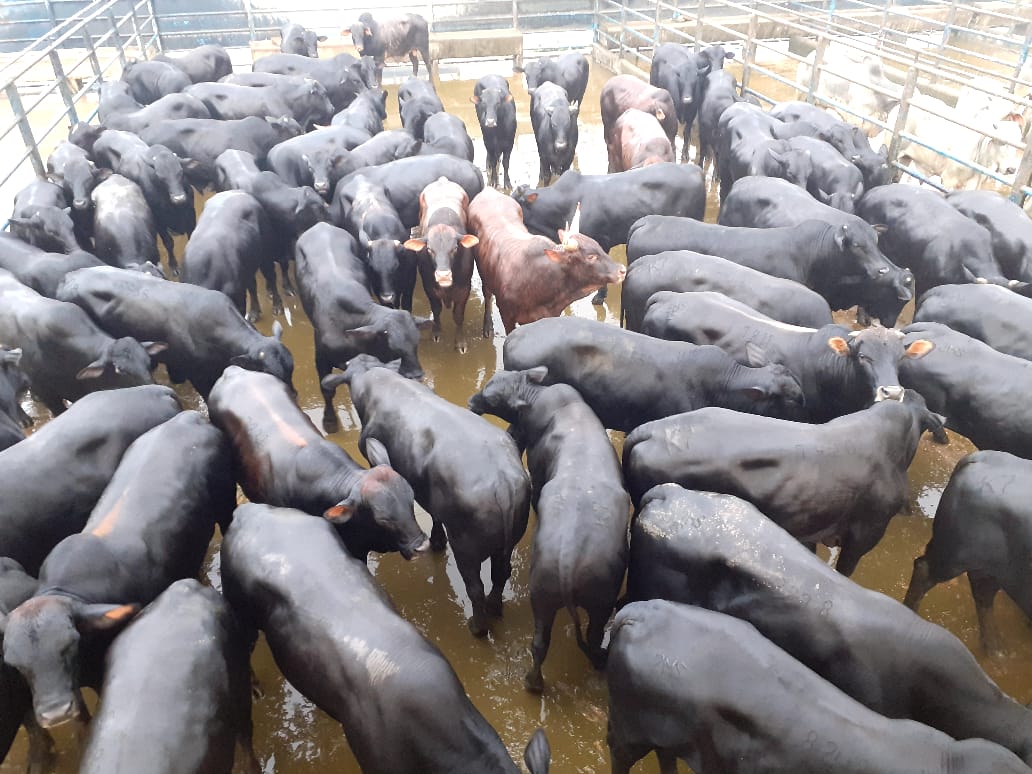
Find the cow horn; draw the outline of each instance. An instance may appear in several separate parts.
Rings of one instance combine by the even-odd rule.
[[[578,201],[572,221],[568,222],[566,230],[567,234],[574,234],[579,233],[580,216],[581,214],[580,203]]]

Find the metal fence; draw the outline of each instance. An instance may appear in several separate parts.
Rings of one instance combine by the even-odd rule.
[[[697,47],[721,43],[740,50],[741,90],[768,104],[798,98],[834,109],[855,122],[875,125],[887,136],[891,163],[902,173],[942,187],[897,160],[903,141],[920,145],[1001,185],[1017,202],[1032,194],[1028,181],[1032,175],[1032,121],[1026,127],[1020,144],[948,112],[920,107],[943,120],[1021,151],[1021,161],[1014,175],[1005,175],[942,150],[941,138],[919,138],[905,131],[911,101],[918,89],[954,101],[963,86],[1005,101],[1032,89],[1028,75],[1032,67],[1032,7],[1016,3],[987,3],[976,5],[938,0],[901,7],[890,0],[880,4],[858,0],[825,0],[819,4],[760,0],[700,0],[688,3],[597,0],[596,44],[614,69],[635,71],[646,77],[655,47],[664,42],[679,42]],[[817,92],[820,78],[826,73],[899,102],[899,110],[891,127],[883,118],[858,112],[856,107],[833,100]],[[864,57],[876,57],[898,75],[894,90],[870,85],[859,75],[822,62],[831,42]],[[810,78],[803,82],[760,61],[775,59],[794,67],[807,60],[800,48],[814,51]],[[992,76],[995,85],[984,88],[971,80],[974,76]],[[778,85],[791,96],[774,96]],[[1014,103],[1018,112],[1028,104]]]

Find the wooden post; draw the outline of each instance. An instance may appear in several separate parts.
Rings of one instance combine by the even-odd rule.
[[[829,39],[823,33],[819,36],[812,66],[810,80],[807,91],[806,102],[813,104],[815,103],[814,96],[819,84],[820,74],[820,69],[823,63],[824,54],[829,43]]]
[[[30,123],[23,106],[17,86],[12,82],[5,89],[9,104],[15,116],[24,143],[29,152],[30,161],[38,177],[46,177],[46,171],[41,158],[38,147],[33,135]]]
[[[701,51],[703,35],[703,27],[704,23],[703,19],[705,11],[705,0],[698,0],[698,4],[696,22],[696,30],[694,42],[694,49],[697,54],[700,50]]]
[[[888,152],[888,160],[890,164],[896,163],[902,140],[901,134],[905,129],[910,105],[917,83],[918,71],[915,66],[911,66],[908,70],[901,97],[895,123],[892,129],[892,137]]]
[[[1009,197],[1021,207],[1024,200],[1023,186],[1029,184],[1032,177],[1032,123],[1025,129],[1024,138],[1025,148],[1014,177]]]
[[[758,16],[754,13],[750,18],[747,34],[748,40],[743,56],[742,68],[743,66],[742,79],[740,87],[743,98],[750,81],[751,70],[752,64],[755,60],[757,48],[756,39],[758,28]]]

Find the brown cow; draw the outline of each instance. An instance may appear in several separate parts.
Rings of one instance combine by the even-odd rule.
[[[653,115],[633,108],[622,113],[612,128],[611,140],[608,146],[610,173],[630,170],[661,162],[675,162],[675,158],[672,144],[665,135],[662,127]]]
[[[499,309],[507,334],[519,324],[526,324],[542,318],[558,316],[571,302],[609,284],[623,282],[625,267],[613,261],[595,240],[578,232],[579,207],[570,228],[558,231],[559,244],[543,236],[531,235],[523,224],[522,211],[518,202],[492,188],[486,188],[474,198],[469,207],[469,225],[479,238],[476,262],[483,286],[484,300],[484,335],[486,339],[494,335],[491,308],[492,296],[497,296]]]
[[[673,147],[678,125],[676,107],[670,94],[666,89],[653,86],[630,75],[621,75],[610,78],[604,85],[600,95],[600,105],[605,138],[608,146],[613,126],[620,115],[629,109],[635,108],[655,116],[663,128],[665,134]]]
[[[422,239],[408,239],[403,246],[417,255],[417,265],[434,318],[432,335],[435,341],[440,341],[442,304],[452,308],[456,329],[455,347],[461,353],[467,352],[467,343],[463,329],[465,310],[470,292],[474,263],[473,249],[479,242],[478,238],[468,233],[466,212],[470,201],[462,187],[443,176],[424,188],[420,196],[420,227]]]

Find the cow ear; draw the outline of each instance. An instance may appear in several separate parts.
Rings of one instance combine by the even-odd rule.
[[[529,204],[533,204],[538,197],[538,193],[530,193],[525,196],[525,202]]]
[[[545,249],[544,252],[545,256],[550,260],[557,263],[562,263],[565,259],[565,255],[561,251],[557,251],[552,249]]]
[[[872,227],[878,235],[881,235],[888,231],[888,226],[885,224],[872,224]]]
[[[168,344],[164,342],[141,342],[141,343],[148,355],[152,356],[152,357],[168,350]]]
[[[770,362],[766,352],[758,345],[754,342],[749,342],[746,346],[746,354],[749,366],[756,368],[762,367],[766,365]]]
[[[82,368],[76,375],[77,381],[83,381],[100,378],[112,365],[110,362],[106,362],[102,359],[98,359],[92,363]]]
[[[388,451],[383,443],[376,438],[368,437],[364,443],[364,454],[371,466],[375,466],[382,465],[391,466],[391,462]]]
[[[476,247],[479,243],[479,239],[474,235],[466,234],[459,240],[459,244],[463,247],[469,249]]]
[[[933,350],[935,346],[934,343],[926,339],[918,339],[907,346],[905,353],[906,357],[910,359],[918,359],[924,356]]]
[[[375,338],[383,333],[383,330],[373,325],[369,325],[347,330],[342,333],[347,338],[366,343],[372,342]]]
[[[528,381],[535,384],[543,384],[548,374],[548,370],[546,366],[540,366],[527,370],[526,374]]]
[[[347,523],[354,514],[355,508],[352,504],[345,500],[325,510],[322,515],[326,519],[332,523],[337,525]]]
[[[426,249],[426,244],[425,240],[419,239],[408,239],[403,244],[404,248],[412,252],[419,253]]]
[[[665,120],[665,112],[661,109],[657,109],[654,115],[657,119],[657,120],[661,122]]]
[[[507,103],[509,103],[513,101],[513,96],[511,93],[506,95],[505,99],[503,101]]]
[[[829,194],[819,187],[817,189],[818,196],[816,197],[821,201],[826,204],[830,201],[831,197]]]
[[[780,164],[785,164],[785,156],[777,151],[772,147],[768,149],[768,155],[773,159]]]
[[[253,370],[256,366],[255,360],[250,355],[244,354],[232,356],[228,364],[233,365],[249,370]]]
[[[315,39],[319,42],[325,42],[328,38],[327,36],[323,35],[319,36]]]
[[[845,356],[849,355],[849,345],[847,341],[839,335],[828,339],[828,345],[830,349],[840,356]]]
[[[433,322],[433,317],[423,317],[412,315],[414,321],[418,330],[424,330],[432,326]]]
[[[845,250],[847,247],[847,243],[849,235],[849,228],[847,224],[843,224],[835,229],[834,239],[835,243],[840,250]]]
[[[767,399],[768,396],[766,391],[759,387],[750,387],[740,390],[743,396],[753,401],[758,403]]]
[[[478,96],[474,95],[470,97],[470,101],[474,104],[479,104],[481,100]]]
[[[363,33],[365,37],[370,37],[372,36],[372,32],[368,26],[364,26]]]
[[[77,629],[82,633],[104,631],[109,631],[126,625],[129,621],[141,609],[138,604],[113,605],[108,604],[84,604],[76,606],[73,615]]]

